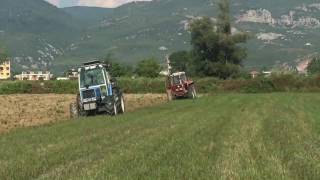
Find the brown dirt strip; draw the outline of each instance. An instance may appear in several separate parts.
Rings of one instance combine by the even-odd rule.
[[[31,95],[8,95],[0,96],[1,107],[0,108],[0,133],[4,133],[16,128],[35,126],[51,123],[62,121],[66,121],[70,119],[69,108],[69,104],[75,100],[75,95],[40,94],[42,95],[33,94]],[[166,102],[166,95],[162,94],[125,94],[126,108],[126,112],[131,112],[137,109],[154,105],[159,104]]]

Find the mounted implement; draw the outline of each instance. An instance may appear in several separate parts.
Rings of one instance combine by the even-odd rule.
[[[125,106],[123,94],[119,87],[118,87],[116,79],[111,77],[110,73],[108,71],[108,66],[98,61],[94,61],[92,62],[84,63],[84,65],[78,69],[79,74],[78,78],[79,84],[79,91],[76,102],[71,104],[70,107],[71,117],[73,118],[81,116],[84,116],[100,114],[117,115],[125,112]]]

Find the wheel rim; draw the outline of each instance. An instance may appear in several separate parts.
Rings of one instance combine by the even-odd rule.
[[[121,97],[121,104],[122,112],[124,113],[125,112],[125,108],[124,99],[125,98]]]

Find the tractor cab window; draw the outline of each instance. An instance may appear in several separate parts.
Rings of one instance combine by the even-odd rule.
[[[80,87],[83,88],[93,86],[102,85],[100,84],[105,84],[104,76],[103,73],[103,69],[99,68],[94,68],[96,69],[90,69],[88,70],[82,69],[80,73]]]
[[[180,80],[179,76],[173,76],[172,79],[172,83],[175,84],[180,84]]]
[[[187,81],[186,75],[184,74],[180,74],[182,75],[172,76],[172,83],[175,84],[181,84],[186,81]]]
[[[187,81],[187,78],[185,74],[181,74],[180,77],[181,81],[183,82]]]

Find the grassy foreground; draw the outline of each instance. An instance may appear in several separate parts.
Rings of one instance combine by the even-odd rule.
[[[22,129],[0,136],[0,179],[135,179],[318,179],[320,175],[320,94],[296,94],[237,94],[219,95],[202,98],[196,101],[188,100],[177,101],[165,105],[149,108],[118,117],[96,117],[67,122],[49,126],[27,129]]]

